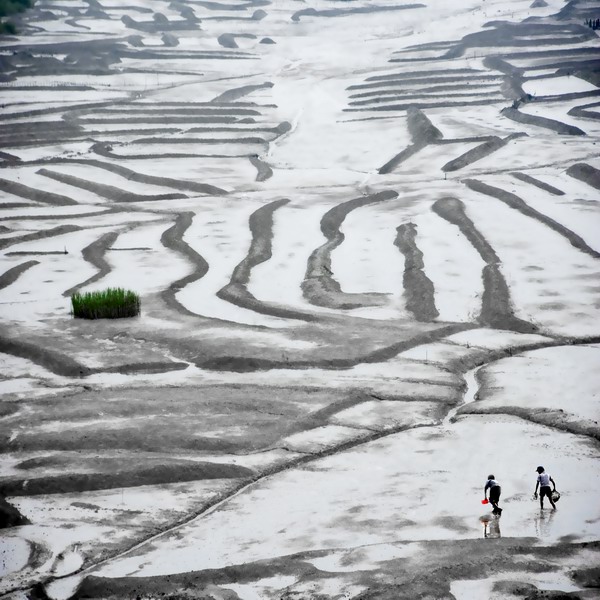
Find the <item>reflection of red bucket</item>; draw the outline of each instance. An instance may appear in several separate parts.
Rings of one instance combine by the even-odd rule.
[[[490,501],[486,498],[482,500],[481,503],[484,504],[488,504],[489,502]]]

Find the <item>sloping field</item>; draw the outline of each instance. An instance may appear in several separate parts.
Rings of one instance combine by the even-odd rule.
[[[485,600],[600,597],[600,369],[600,40],[590,24],[600,17],[600,5],[586,0],[479,0],[403,2],[359,0],[39,0],[16,20],[19,33],[0,40],[0,599],[364,600],[411,599]],[[135,318],[84,320],[71,316],[70,296],[120,286],[140,294],[142,313]],[[551,474],[562,497],[555,510],[531,500],[540,463]],[[489,473],[502,485],[501,517],[479,503]]]

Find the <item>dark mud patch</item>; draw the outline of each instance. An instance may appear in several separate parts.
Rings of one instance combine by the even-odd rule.
[[[469,188],[477,192],[496,198],[524,215],[534,219],[545,225],[565,238],[577,249],[595,258],[600,258],[600,253],[592,248],[579,236],[572,231],[548,216],[532,208],[516,195],[499,188],[494,187],[477,180],[471,179],[465,179],[464,182]]]
[[[230,464],[173,460],[157,465],[136,465],[135,469],[128,468],[123,465],[117,471],[101,473],[79,473],[73,472],[36,478],[4,480],[0,483],[0,488],[6,496],[30,496],[42,494],[68,493],[163,484],[214,479],[252,478],[256,473],[247,468]]]
[[[518,109],[509,107],[502,109],[501,114],[510,119],[516,122],[524,124],[531,125],[548,129],[562,135],[567,135],[586,136],[585,132],[577,127],[544,117],[520,112]]]
[[[101,279],[111,272],[110,264],[105,260],[104,256],[110,246],[114,244],[117,239],[119,234],[116,232],[108,232],[103,235],[97,240],[93,242],[82,250],[82,255],[84,259],[98,269],[98,272],[83,282],[63,292],[63,297],[69,297],[82,288]]]
[[[334,278],[331,268],[331,252],[342,243],[346,236],[340,231],[341,225],[348,214],[358,208],[396,198],[398,194],[394,191],[389,190],[367,196],[361,197],[342,203],[327,211],[321,220],[321,231],[328,241],[313,252],[308,260],[307,272],[301,285],[304,297],[311,303],[320,306],[339,309],[349,309],[370,306],[378,306],[386,303],[386,295],[377,293],[350,294],[342,292],[340,285]]]
[[[482,300],[482,306],[478,321],[483,325],[498,329],[507,329],[523,333],[531,333],[538,330],[534,325],[515,317],[510,297],[510,291],[505,279],[499,268],[500,261],[496,253],[465,212],[464,205],[460,200],[452,198],[444,198],[435,202],[432,208],[434,212],[452,224],[456,225],[486,263],[482,273],[484,290]]]
[[[519,172],[514,172],[510,174],[517,179],[524,182],[535,186],[549,193],[554,195],[561,196],[565,194],[563,191],[557,188],[527,174]]]
[[[438,317],[439,313],[435,305],[435,291],[433,283],[426,275],[424,271],[423,253],[419,249],[416,243],[417,227],[412,223],[408,223],[397,228],[397,236],[394,243],[404,256],[405,264],[403,278],[404,291],[406,298],[406,308],[414,314],[416,319],[420,321],[431,321]]]
[[[21,274],[25,272],[32,267],[40,263],[35,260],[31,260],[11,268],[6,271],[0,275],[0,290],[5,288],[9,286],[13,283],[19,278]]]
[[[569,167],[566,171],[568,175],[581,181],[596,189],[600,190],[600,170],[595,168],[588,164],[584,163],[577,163]]]
[[[4,529],[24,525],[30,524],[30,521],[26,517],[22,515],[16,507],[6,501],[4,495],[0,494],[0,529]]]
[[[4,192],[8,193],[37,202],[58,206],[78,205],[76,201],[66,196],[61,195],[34,188],[12,181],[0,179],[0,190]]]

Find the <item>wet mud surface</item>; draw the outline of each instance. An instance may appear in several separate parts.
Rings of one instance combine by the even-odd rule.
[[[538,2],[521,12],[500,2],[468,8],[444,6],[440,17],[426,3],[389,5],[252,1],[159,1],[154,5],[38,2],[19,19],[20,34],[1,39],[0,195],[0,515],[6,524],[0,537],[0,598],[95,598],[319,599],[449,598],[598,598],[598,492],[598,289],[597,192],[600,186],[596,33],[584,24],[590,4],[573,0],[559,6]],[[69,316],[70,294],[110,286],[129,286],[142,296],[142,314],[132,319],[84,321]],[[541,461],[550,465],[564,495],[557,513],[535,511],[529,500],[533,466]],[[481,482],[490,468],[502,475],[505,510],[501,520],[480,512]],[[448,31],[433,37],[424,23],[446,22]],[[441,503],[436,483],[450,492]]]

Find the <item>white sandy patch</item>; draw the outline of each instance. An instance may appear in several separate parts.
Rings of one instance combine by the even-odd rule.
[[[525,92],[534,96],[545,96],[594,91],[598,90],[597,86],[585,80],[578,77],[573,77],[568,75],[526,81],[522,85]]]
[[[401,298],[403,266],[402,256],[394,245],[397,224],[391,214],[387,211],[384,202],[382,206],[365,206],[353,211],[346,216],[340,228],[341,233],[345,236],[343,243],[332,252],[332,270],[343,291],[347,293],[356,293],[373,292],[397,296],[390,299],[402,307],[403,303]]]
[[[312,564],[321,571],[337,573],[341,573],[345,572],[352,573],[357,571],[376,570],[380,568],[380,563],[403,558],[412,558],[418,553],[419,549],[417,545],[409,544],[388,544],[387,543],[361,547],[356,549],[330,553],[322,557],[312,559],[307,561]]]
[[[474,136],[483,136],[492,135],[504,138],[511,134],[521,130],[520,125],[507,119],[498,119],[498,107],[482,105],[475,110],[471,107],[466,106],[462,107],[458,106],[448,110],[448,108],[428,108],[423,111],[429,119],[441,132],[445,139],[456,139]]]
[[[591,120],[578,118],[567,113],[572,107],[581,106],[586,100],[579,99],[578,101],[543,103],[543,105],[532,103],[527,104],[520,108],[520,112],[549,119],[575,127],[581,130],[586,134],[598,134],[600,130],[600,125]]]
[[[487,240],[495,249],[502,263],[501,269],[508,283],[517,316],[540,325],[544,331],[566,335],[592,335],[598,326],[594,304],[598,295],[594,286],[600,275],[597,260],[573,247],[567,239],[535,220],[525,216],[492,198],[469,191],[467,203],[467,213]]]
[[[483,290],[481,273],[484,263],[476,251],[463,236],[458,228],[432,213],[418,217],[415,221],[417,225],[416,245],[423,254],[424,272],[434,285],[434,299],[439,315],[438,320],[445,321],[470,322],[477,317],[481,309],[481,297]]]
[[[331,423],[343,426],[358,427],[375,431],[383,431],[400,427],[407,427],[422,424],[432,425],[435,421],[432,416],[438,407],[436,403],[385,401],[368,401],[337,413],[329,419]]]
[[[24,399],[38,397],[43,397],[51,395],[56,395],[66,392],[70,388],[50,385],[44,380],[24,377],[26,378],[15,378],[0,381],[0,395],[4,401]]]
[[[272,258],[253,268],[247,290],[260,300],[274,302],[289,307],[314,312],[333,313],[337,311],[311,305],[303,296],[301,286],[306,272],[308,259],[311,253],[326,241],[320,229],[320,220],[331,205],[305,205],[301,199],[294,198],[292,204],[285,205],[276,210],[273,216]]]
[[[600,375],[596,368],[600,360],[600,348],[587,346],[575,347],[568,346],[543,349],[524,353],[514,358],[505,358],[482,369],[482,373],[491,378],[491,385],[480,405],[487,409],[497,409],[505,406],[562,411],[568,419],[573,419],[584,424],[596,425],[600,411],[600,399],[597,394],[600,387]]]
[[[209,263],[209,269],[205,276],[189,285],[176,295],[179,301],[191,311],[204,316],[247,324],[281,327],[286,326],[286,320],[262,315],[242,308],[220,299],[216,295],[221,288],[228,284],[235,268],[246,256],[251,240],[248,220],[250,216],[260,205],[248,202],[241,203],[222,199],[206,202],[203,210],[196,215],[192,224],[185,233],[184,240],[202,256]],[[226,206],[234,208],[225,220],[222,212]]]
[[[284,447],[296,452],[309,453],[316,453],[338,445],[347,441],[353,440],[355,437],[368,434],[367,430],[363,430],[353,427],[347,427],[336,425],[327,425],[297,433],[282,439],[278,443]]]
[[[109,287],[119,287],[133,290],[143,298],[144,294],[156,293],[168,287],[172,282],[184,277],[191,271],[192,267],[187,259],[180,254],[163,246],[160,241],[161,235],[170,227],[172,223],[161,223],[142,226],[120,235],[112,249],[105,253],[105,258],[111,266],[111,271],[100,280],[87,287],[82,291],[91,291],[95,289],[105,289]]]
[[[448,336],[447,340],[468,347],[472,347],[483,348],[489,350],[497,350],[507,348],[518,348],[525,345],[547,343],[551,342],[551,338],[533,334],[523,334],[509,331],[484,328],[480,328],[462,332]]]
[[[31,551],[30,547],[26,540],[5,536],[0,536],[0,576],[4,577],[14,572],[19,571],[25,567]]]
[[[451,361],[458,361],[476,356],[481,352],[479,349],[467,347],[456,344],[449,343],[445,341],[441,341],[428,344],[419,345],[412,348],[399,354],[399,357],[412,360],[425,362],[427,364],[433,363],[445,366]]]
[[[60,252],[59,254],[41,255],[33,255],[41,262],[26,271],[10,286],[0,291],[0,313],[6,321],[29,321],[52,316],[68,317],[70,310],[70,302],[68,298],[63,298],[61,293],[82,282],[97,272],[96,268],[81,259],[81,250],[107,231],[100,228],[88,230],[77,231],[45,239],[17,244],[11,247],[12,251]],[[67,254],[62,253],[66,247]]]
[[[583,183],[583,190],[573,185],[574,179],[561,172],[560,178],[540,178],[544,181],[565,192],[563,196],[552,194],[531,184],[522,181],[508,175],[497,175],[487,180],[490,184],[517,195],[531,207],[540,213],[553,219],[579,236],[592,248],[600,252],[600,241],[597,233],[600,229],[600,213],[598,205],[599,195],[595,189]],[[539,173],[533,172],[528,174],[537,179]]]

